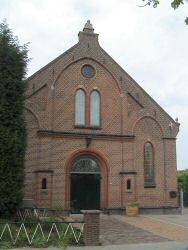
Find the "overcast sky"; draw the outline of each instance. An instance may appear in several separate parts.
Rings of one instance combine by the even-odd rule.
[[[88,19],[90,19],[95,29],[95,32],[99,34],[99,41],[101,45],[132,77],[174,118],[178,117],[181,124],[177,142],[177,153],[178,169],[183,169],[188,168],[188,26],[185,25],[184,20],[188,13],[188,1],[181,7],[175,11],[170,7],[170,0],[161,0],[160,6],[155,9],[151,7],[146,7],[142,8],[137,6],[143,5],[143,0],[52,0],[0,0],[0,21],[6,18],[10,27],[17,36],[22,44],[30,41],[29,50],[29,56],[31,60],[28,66],[28,77],[79,41],[77,35]]]

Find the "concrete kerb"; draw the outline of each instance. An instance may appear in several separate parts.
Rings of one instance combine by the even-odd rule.
[[[67,250],[139,250],[162,250],[188,250],[188,241],[184,241],[180,242],[170,241],[172,242],[155,243],[151,243],[133,244],[119,245],[115,245],[95,247],[80,247],[76,248],[72,247],[67,248]]]
[[[65,249],[70,250],[139,250],[162,250],[160,249],[167,250],[188,250],[188,241],[178,241],[180,242],[174,241],[169,241],[171,242],[155,243],[151,243],[133,244],[120,245],[96,246],[92,246],[72,247],[68,247]],[[12,249],[14,250],[38,250],[38,248],[21,248],[19,249]],[[58,248],[50,247],[48,248],[42,249],[44,250],[61,250]]]

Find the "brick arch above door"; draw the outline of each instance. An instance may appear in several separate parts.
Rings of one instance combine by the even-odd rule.
[[[100,208],[103,209],[108,207],[108,173],[109,175],[108,166],[108,162],[105,156],[100,152],[96,150],[90,149],[81,149],[73,152],[72,152],[68,158],[65,163],[65,170],[64,168],[65,174],[65,196],[64,200],[65,208],[68,209],[70,208],[70,173],[72,165],[75,161],[84,155],[89,155],[96,158],[98,161],[100,165],[101,173],[101,201]]]

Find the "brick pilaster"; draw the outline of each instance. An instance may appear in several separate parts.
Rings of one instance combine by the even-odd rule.
[[[99,245],[100,231],[100,211],[98,210],[83,210],[81,211],[84,215],[84,221],[85,225],[84,228],[83,238],[85,245],[90,246],[95,246]]]

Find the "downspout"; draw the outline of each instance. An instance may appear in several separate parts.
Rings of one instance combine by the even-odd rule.
[[[120,126],[121,131],[121,135],[123,135],[123,95],[122,93],[120,94],[121,100],[121,128]],[[121,175],[121,208],[123,208],[123,202],[124,204],[123,197],[123,179],[124,177],[125,176]],[[122,153],[121,153],[122,155],[122,170],[121,170],[123,173],[124,169],[124,151],[123,140],[121,140],[121,144],[122,150],[121,149]]]
[[[51,130],[54,131],[54,98],[55,94],[54,83],[54,67],[52,70],[52,83],[50,91],[51,90],[50,98],[51,96],[51,120],[50,122]],[[50,143],[50,168],[53,169],[52,163],[53,155],[53,138],[52,136]],[[53,178],[53,174],[51,174],[51,209],[53,206],[53,185],[54,181]]]

